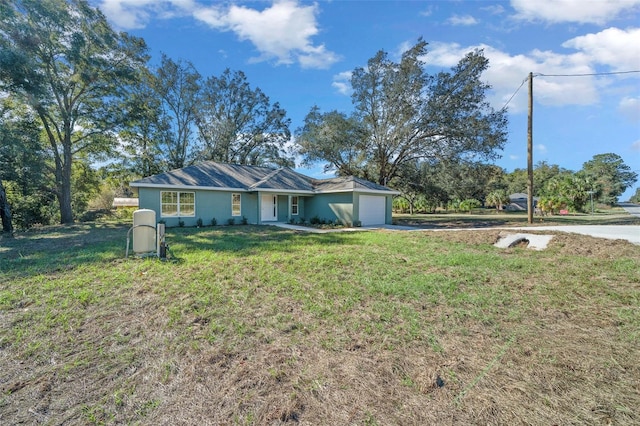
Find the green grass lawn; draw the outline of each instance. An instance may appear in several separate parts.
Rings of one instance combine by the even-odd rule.
[[[638,384],[640,380],[640,247],[620,241],[596,240],[585,236],[556,235],[546,251],[494,248],[499,231],[467,231],[446,233],[369,231],[310,235],[266,226],[243,226],[169,229],[167,238],[175,258],[165,262],[124,257],[127,225],[90,224],[31,231],[0,243],[0,423],[91,424],[346,424],[363,425],[418,424],[640,424]]]

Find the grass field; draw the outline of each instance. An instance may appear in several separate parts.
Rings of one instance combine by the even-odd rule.
[[[414,215],[402,214],[394,214],[394,223],[401,225],[410,225],[427,228],[485,227],[502,226],[528,226],[528,217],[526,212],[496,213],[495,211],[483,209],[474,214],[458,213],[418,214]],[[595,214],[575,213],[564,215],[535,216],[531,226],[578,225],[640,225],[640,217],[629,215],[621,207],[602,209]]]
[[[494,248],[498,230],[441,233],[373,231],[321,234],[300,233],[271,227],[244,226],[169,229],[168,238],[174,260],[124,259],[127,225],[103,223],[47,228],[0,241],[0,424],[149,424],[271,425],[276,424],[343,425],[507,424],[640,424],[640,247],[623,241],[598,240],[583,236],[558,234],[545,251]]]

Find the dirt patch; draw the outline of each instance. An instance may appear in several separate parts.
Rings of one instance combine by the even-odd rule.
[[[554,237],[551,246],[564,253],[572,255],[610,259],[618,257],[633,257],[638,250],[638,246],[631,243],[625,240],[612,240],[581,235],[557,232]]]
[[[435,238],[445,241],[468,244],[471,245],[478,245],[487,244],[492,245],[499,240],[501,231],[492,229],[485,230],[466,230],[444,231],[439,231],[431,233],[427,233],[424,235],[431,235]]]
[[[609,259],[617,257],[623,257],[634,256],[638,251],[638,246],[631,243],[625,240],[613,240],[598,238],[582,235],[563,232],[543,231],[536,231],[533,227],[525,232],[537,235],[554,235],[547,246],[568,255],[573,255]],[[440,231],[429,234],[441,240],[471,245],[494,244],[508,231],[489,229],[491,230],[470,230]]]

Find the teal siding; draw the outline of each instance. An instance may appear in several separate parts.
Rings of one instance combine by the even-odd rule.
[[[305,214],[304,218],[308,221],[312,218],[317,216],[320,219],[335,221],[337,220],[346,225],[351,225],[354,219],[353,198],[353,193],[319,194],[305,199]]]
[[[305,211],[305,203],[308,198],[308,197],[299,196],[298,199],[298,213],[299,214],[291,216],[297,221],[301,218],[305,218],[306,220]]]
[[[386,209],[385,215],[386,219],[385,223],[389,225],[393,224],[392,208],[393,206],[393,195],[387,195],[386,198]]]
[[[257,196],[253,193],[239,192],[241,199],[241,214],[238,216],[232,216],[232,196],[233,192],[213,191],[196,191],[196,217],[194,224],[198,217],[202,219],[205,225],[209,225],[214,217],[218,224],[222,225],[226,224],[229,219],[233,218],[236,224],[240,224],[243,217],[247,218],[248,223],[254,224],[257,223]],[[188,225],[185,218],[185,225]]]
[[[195,226],[199,217],[205,226],[209,226],[214,217],[219,225],[225,225],[230,218],[235,218],[235,223],[239,224],[244,216],[249,224],[258,224],[259,216],[258,192],[253,193],[241,192],[241,215],[233,217],[231,213],[231,202],[232,192],[199,190],[192,191],[180,190],[186,192],[195,192],[195,207],[196,213],[194,217],[179,217],[162,218],[160,214],[160,188],[138,188],[140,208],[156,210],[156,221],[165,220],[167,227],[177,227],[181,219],[185,226]],[[296,222],[303,218],[307,223],[312,218],[316,216],[320,219],[335,221],[351,226],[355,220],[359,220],[359,193],[346,192],[346,193],[317,194],[313,196],[299,196],[299,211],[298,215],[291,216],[289,206],[289,195],[278,195],[278,221],[288,222],[292,217]],[[385,221],[388,225],[392,223],[392,195],[386,196]]]
[[[284,222],[288,221],[289,217],[288,195],[279,195],[277,198],[277,222]]]
[[[160,191],[156,189],[146,188],[138,188],[139,206],[140,209],[148,209],[156,211],[156,221],[160,221]]]
[[[305,218],[304,213],[305,197],[298,195],[298,214],[294,215],[291,214],[290,204],[289,203],[290,195],[278,195],[278,211],[277,220],[280,222],[289,222],[293,218],[297,222],[301,218]]]
[[[182,192],[195,192],[195,217],[161,217],[160,208],[160,193],[164,189],[148,188],[139,188],[139,202],[140,208],[144,208],[156,211],[156,221],[164,220],[168,227],[175,227],[179,226],[179,221],[183,221],[185,226],[196,226],[198,218],[202,219],[203,224],[206,226],[210,225],[213,218],[215,218],[218,225],[226,224],[228,220],[233,217],[238,225],[244,215],[247,219],[249,223],[256,224],[258,219],[257,212],[257,194],[241,192],[241,216],[232,216],[231,202],[232,192],[197,190],[193,191],[183,190],[179,190]]]

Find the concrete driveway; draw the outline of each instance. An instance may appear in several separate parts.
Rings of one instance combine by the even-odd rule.
[[[640,226],[632,225],[571,225],[567,226],[539,226],[531,227],[507,228],[503,229],[515,229],[533,231],[554,231],[580,234],[587,235],[598,238],[611,239],[619,239],[626,240],[636,245],[640,245]]]
[[[356,228],[319,229],[315,228],[281,223],[274,223],[273,225],[287,229],[315,233],[345,232],[362,231],[380,229],[399,231],[430,232],[467,231],[480,231],[495,230],[518,231],[552,231],[582,234],[598,238],[611,239],[619,239],[626,240],[636,245],[640,245],[640,226],[632,225],[583,225],[549,226],[513,227],[466,228],[446,229],[428,229],[415,227],[394,225],[385,225]]]
[[[497,229],[511,231],[515,230],[520,231],[551,231],[582,234],[597,238],[626,240],[636,245],[640,245],[640,226],[632,225],[577,225],[555,226],[508,227],[470,228],[444,229],[424,229],[405,226],[388,225],[384,225],[376,228],[381,229],[404,231],[408,230],[415,231],[435,231],[439,232],[456,231],[467,231],[471,230],[480,231]],[[367,229],[374,229],[377,227],[371,227]]]
[[[630,214],[634,216],[640,217],[640,205],[635,204],[631,203],[619,203],[620,208],[621,207]]]

